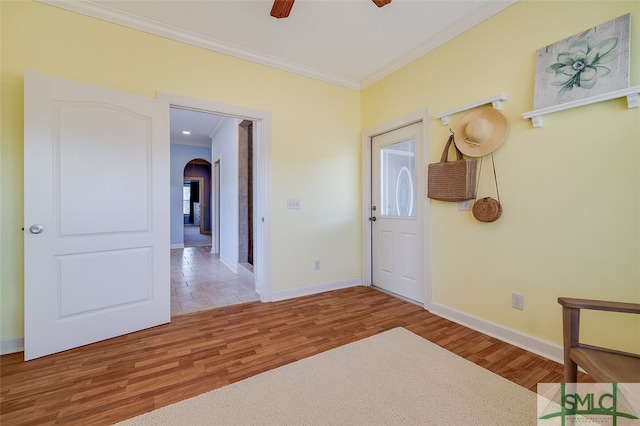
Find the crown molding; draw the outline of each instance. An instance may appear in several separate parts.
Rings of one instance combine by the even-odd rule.
[[[147,19],[143,19],[121,11],[85,0],[34,0],[40,3],[56,7],[152,34],[169,39],[263,65],[352,89],[362,90],[433,50],[443,44],[519,1],[520,0],[500,0],[487,2],[479,8],[464,17],[438,34],[367,77],[359,81],[268,55],[227,43],[222,42]]]
[[[222,117],[218,122],[215,127],[211,132],[208,137],[213,141],[217,134],[220,130],[225,124],[229,118],[230,117]]]
[[[257,63],[348,88],[359,90],[361,84],[357,81],[292,62],[284,60],[230,44],[225,43],[159,23],[152,20],[144,19],[101,5],[84,0],[36,0],[37,2],[60,8],[127,27],[156,35],[176,41]]]
[[[500,0],[488,2],[472,12],[464,16],[453,25],[448,27],[422,44],[406,53],[400,57],[374,73],[360,81],[360,88],[364,89],[426,54],[468,30],[493,16],[519,1],[520,0]]]

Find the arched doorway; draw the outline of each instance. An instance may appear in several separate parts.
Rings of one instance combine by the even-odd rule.
[[[183,212],[184,234],[184,247],[211,246],[212,223],[211,218],[211,163],[203,159],[193,159],[185,166],[183,176]]]

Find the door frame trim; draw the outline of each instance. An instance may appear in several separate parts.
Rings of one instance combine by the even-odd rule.
[[[417,183],[416,188],[418,195],[417,202],[421,204],[421,215],[417,218],[418,224],[419,245],[423,262],[417,262],[421,269],[418,273],[422,278],[424,285],[424,296],[423,305],[426,310],[430,309],[431,303],[431,288],[430,221],[430,204],[426,196],[426,166],[430,161],[429,145],[429,109],[425,108],[414,113],[406,115],[392,121],[364,130],[362,140],[362,214],[361,218],[362,224],[362,262],[363,268],[362,272],[363,284],[367,286],[372,286],[372,259],[371,246],[372,242],[371,227],[369,222],[371,201],[371,187],[372,169],[371,164],[372,152],[371,148],[372,138],[422,121],[423,135],[422,158],[418,159],[418,166],[416,172]]]
[[[211,205],[212,209],[212,253],[220,254],[220,183],[221,159],[219,158],[212,161],[212,200]]]
[[[254,252],[254,273],[256,288],[260,295],[261,302],[272,302],[272,290],[271,273],[272,269],[271,248],[271,143],[272,123],[271,112],[239,106],[163,92],[157,92],[156,97],[167,102],[170,107],[183,108],[202,111],[234,118],[251,120],[255,122],[254,133],[259,137],[254,142],[257,149],[253,152],[257,160],[257,169],[254,174],[257,180],[254,208],[254,236],[255,246],[260,248]],[[216,160],[212,158],[212,163]]]

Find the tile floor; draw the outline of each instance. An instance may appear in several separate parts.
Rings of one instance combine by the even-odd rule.
[[[211,253],[211,246],[198,246],[171,250],[171,287],[172,291],[171,304],[172,316],[241,303],[259,300],[259,296],[255,291],[253,273],[241,267],[238,274],[234,273],[219,260],[219,255]]]
[[[184,241],[184,247],[207,246],[212,246],[212,234],[200,234],[200,230],[199,226],[193,225],[184,225],[183,231]]]

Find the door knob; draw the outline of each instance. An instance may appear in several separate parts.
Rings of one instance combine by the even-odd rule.
[[[29,229],[29,231],[33,234],[39,234],[43,232],[44,231],[44,227],[42,225],[38,224],[33,224]]]
[[[374,221],[375,222],[377,220],[375,216],[369,218],[370,221]]]

